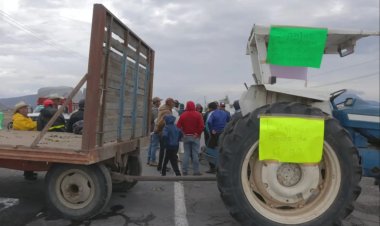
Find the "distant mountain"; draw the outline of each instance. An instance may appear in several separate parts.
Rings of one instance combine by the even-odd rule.
[[[37,94],[28,95],[24,96],[8,98],[0,98],[0,110],[12,109],[18,102],[23,101],[25,102],[34,108],[37,104],[38,97],[47,97],[50,95],[54,94],[59,96],[66,97],[70,94],[73,89],[72,87],[62,86],[58,86],[56,87],[44,87],[39,89]],[[84,98],[84,94],[80,89],[77,94],[74,96],[73,101],[77,103],[79,100]]]
[[[7,98],[1,98],[0,101],[0,107],[2,106],[8,108],[8,109],[12,109],[18,102],[23,101],[32,106],[36,106],[37,98],[37,94],[31,94],[33,95],[28,95],[24,96]]]
[[[9,109],[9,107],[5,106],[5,105],[0,103],[0,112],[5,111]]]

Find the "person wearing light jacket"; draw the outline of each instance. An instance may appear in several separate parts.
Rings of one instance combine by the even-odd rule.
[[[152,166],[157,168],[158,164],[156,160],[156,152],[158,148],[159,150],[159,141],[160,137],[158,133],[154,133],[155,122],[158,116],[159,108],[161,104],[162,99],[158,97],[154,97],[152,100],[151,120],[151,129],[150,127],[151,132],[150,139],[150,143],[148,149],[147,165],[148,165]]]
[[[202,115],[196,110],[195,105],[193,101],[188,101],[186,105],[185,112],[182,113],[177,123],[177,127],[182,130],[183,135],[184,149],[184,156],[182,168],[182,172],[184,176],[188,175],[188,167],[189,163],[190,155],[192,155],[193,169],[193,175],[201,175],[199,168],[199,155],[198,157],[200,146],[200,137],[202,132],[204,128],[204,124]]]

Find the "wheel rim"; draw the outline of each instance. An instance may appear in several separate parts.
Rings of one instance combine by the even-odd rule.
[[[341,172],[339,160],[331,146],[326,142],[324,143],[323,158],[319,164],[295,164],[271,162],[263,162],[258,160],[258,140],[250,149],[245,157],[242,167],[241,176],[242,186],[245,194],[251,206],[263,216],[275,222],[283,224],[301,224],[312,220],[320,216],[331,206],[339,191],[341,182]]]
[[[95,193],[95,185],[92,178],[85,172],[81,170],[77,169],[72,169],[64,172],[60,175],[56,181],[56,193],[58,198],[63,205],[71,209],[80,209],[85,207],[93,200]]]

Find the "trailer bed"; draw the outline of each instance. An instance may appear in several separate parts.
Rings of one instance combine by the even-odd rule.
[[[72,151],[80,151],[82,142],[82,135],[77,135],[72,133],[52,132],[48,132],[42,139],[39,143],[37,147],[58,150],[62,149]],[[40,131],[22,131],[11,130],[7,131],[0,131],[0,148],[6,148],[4,147],[17,149],[24,148],[29,148],[34,140],[38,135]]]

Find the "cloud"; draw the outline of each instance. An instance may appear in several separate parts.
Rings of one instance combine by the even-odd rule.
[[[245,47],[253,24],[279,24],[373,30],[379,30],[379,1],[371,0],[363,2],[351,0],[342,1],[338,0],[305,1],[295,0],[282,1],[246,0],[195,1],[115,0],[113,1],[99,1],[144,40],[156,51],[154,86],[154,95],[164,98],[170,96],[183,101],[189,100],[220,99],[227,95],[234,99],[238,98],[245,89],[243,83],[253,84],[252,71],[249,56],[245,55]],[[20,0],[0,3],[1,10],[7,14],[0,17],[0,63],[2,67],[0,76],[6,89],[0,89],[0,97],[8,97],[22,95],[26,92],[35,93],[38,88],[54,84],[74,86],[87,69],[87,65],[93,1],[86,0],[82,1],[67,0],[59,1],[48,1],[44,0],[32,1]],[[373,59],[379,59],[379,37],[358,42],[356,54],[343,59],[327,56],[323,66],[309,82],[315,86],[346,79],[372,72],[379,68],[378,60],[347,69],[345,67]],[[379,87],[375,84],[376,78],[369,77],[358,81],[341,83],[342,86],[356,86],[363,91],[366,97],[374,99],[378,97]],[[321,75],[335,68],[343,68],[333,73]],[[328,90],[338,86],[328,86]]]

